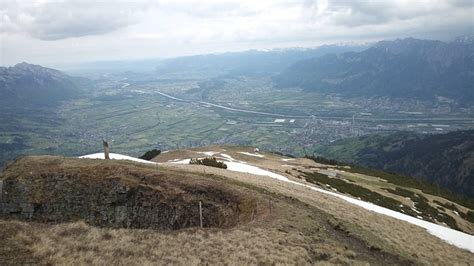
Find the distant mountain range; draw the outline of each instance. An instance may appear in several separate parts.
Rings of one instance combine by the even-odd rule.
[[[218,54],[208,54],[182,57],[167,59],[160,62],[156,70],[160,74],[165,74],[177,72],[194,72],[198,71],[203,72],[219,72],[219,74],[240,75],[250,75],[273,74],[282,71],[293,64],[299,61],[311,58],[316,58],[328,54],[337,54],[352,51],[360,51],[366,48],[366,46],[346,45],[325,45],[315,48],[303,48],[281,49],[266,51],[252,50],[240,52],[230,52]]]
[[[404,98],[434,99],[438,96],[446,97],[465,104],[474,103],[474,37],[461,37],[452,42],[446,42],[427,40],[421,40],[410,38],[392,41],[382,41],[363,51],[338,54],[329,54],[321,57],[298,61],[273,79],[279,88],[301,87],[307,90],[329,93],[337,93],[347,96],[380,96]]]
[[[474,198],[474,130],[467,131],[457,131],[444,134],[427,135],[405,132],[388,135],[372,135],[341,140],[329,145],[319,148],[317,152],[325,157],[387,171],[391,171],[412,176],[425,181],[433,182],[443,187]]]
[[[26,63],[19,63],[12,67],[0,67],[0,105],[4,106],[50,106],[55,105],[62,101],[76,97],[81,94],[83,88],[87,83],[87,79],[71,77],[57,70],[52,69]]]

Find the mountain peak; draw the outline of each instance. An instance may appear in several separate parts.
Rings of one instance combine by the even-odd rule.
[[[39,65],[32,64],[25,62],[20,62],[22,63],[18,63],[13,66],[13,68],[22,69],[26,69],[41,68],[45,68]]]
[[[31,66],[34,64],[30,64],[24,61],[25,62],[18,63],[13,67],[22,67],[27,66]]]
[[[61,73],[60,71],[53,69],[45,67],[38,65],[32,64],[25,62],[20,62],[22,63],[18,63],[11,68],[16,69],[27,70],[31,71],[36,70],[42,70],[50,72]]]
[[[79,90],[74,80],[69,76],[57,70],[23,62],[10,67],[1,69],[0,78],[0,95],[5,95],[1,102],[4,105],[14,105],[20,102],[24,104],[26,103],[36,105],[51,105],[59,102],[63,100],[69,99],[79,94]]]

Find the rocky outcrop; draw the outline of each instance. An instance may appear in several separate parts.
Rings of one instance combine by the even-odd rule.
[[[248,197],[219,184],[215,180],[198,176],[183,176],[183,174],[161,171],[157,169],[126,162],[73,159],[46,156],[41,157],[26,157],[7,167],[0,177],[0,217],[23,219],[44,222],[60,222],[82,220],[94,225],[133,228],[150,228],[168,230],[199,226],[199,200],[203,205],[203,224],[207,227],[231,227],[249,216],[246,206],[252,205]]]

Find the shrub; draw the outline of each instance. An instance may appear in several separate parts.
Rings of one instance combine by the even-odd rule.
[[[458,209],[454,204],[450,203],[443,203],[436,200],[433,201],[433,202],[444,207],[456,212],[464,219],[472,223],[474,223],[474,211],[469,210],[465,213]]]
[[[363,167],[355,165],[351,165],[352,168],[344,169],[344,171],[382,178],[393,184],[404,187],[418,189],[427,194],[439,196],[474,210],[474,199],[465,197],[465,196],[456,194],[446,189],[441,188],[434,184],[419,180],[415,179],[415,178],[391,172],[386,172],[378,170]]]
[[[380,206],[388,208],[396,211],[400,211],[402,209],[407,213],[413,212],[409,208],[403,205],[403,207],[400,206],[400,202],[392,198],[384,196],[376,192],[370,190],[364,187],[354,184],[346,182],[343,180],[335,178],[331,178],[326,175],[315,172],[311,173],[305,173],[305,180],[311,183],[318,184],[327,184],[336,189],[340,192],[349,194],[355,197],[358,197],[365,201],[371,202]]]
[[[305,158],[310,159],[317,163],[331,165],[335,165],[344,164],[342,163],[332,159],[328,159],[320,156],[309,155],[305,155]]]
[[[151,150],[146,152],[146,153],[139,157],[140,159],[149,160],[150,160],[157,156],[161,153],[161,150],[155,149]]]
[[[271,153],[273,153],[277,155],[284,156],[292,158],[296,158],[294,155],[290,154],[277,151],[271,151]]]
[[[471,210],[467,211],[467,213],[460,212],[461,217],[468,221],[472,223],[474,223],[474,211],[469,211]]]
[[[408,197],[410,198],[415,196],[415,193],[409,190],[404,189],[402,188],[396,187],[395,189],[387,188],[385,190],[393,194],[395,194],[404,197]]]
[[[200,159],[194,159],[192,158],[189,163],[192,164],[200,165],[204,165],[214,167],[225,169],[227,169],[227,165],[223,162],[219,161],[214,157],[206,157],[208,158]]]

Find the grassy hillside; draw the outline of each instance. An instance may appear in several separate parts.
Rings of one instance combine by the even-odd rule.
[[[357,264],[468,263],[474,255],[465,250],[457,248],[430,234],[423,228],[364,209],[335,197],[266,176],[232,170],[235,163],[248,165],[283,175],[291,181],[308,184],[355,197],[367,194],[366,200],[371,201],[373,196],[407,206],[405,210],[414,209],[428,219],[425,206],[447,206],[442,213],[453,218],[460,229],[470,232],[474,231],[472,224],[454,214],[453,208],[466,214],[467,208],[441,198],[428,195],[413,189],[405,190],[378,177],[352,173],[345,167],[320,164],[304,158],[291,158],[264,152],[257,154],[249,147],[215,146],[211,147],[164,152],[153,159],[161,164],[145,164],[125,161],[81,159],[47,156],[24,157],[9,165],[0,175],[2,190],[0,201],[0,262],[47,264],[141,264],[162,263],[185,264],[223,264],[227,263],[250,264],[312,264],[316,263]],[[225,160],[230,169],[175,163],[184,159],[203,157],[212,153],[218,160]],[[199,200],[203,207],[203,229],[199,227]],[[411,193],[409,199],[399,193]],[[422,200],[413,204],[411,197]]]

